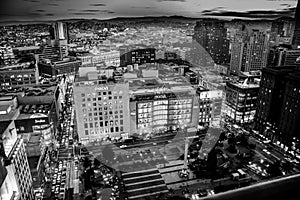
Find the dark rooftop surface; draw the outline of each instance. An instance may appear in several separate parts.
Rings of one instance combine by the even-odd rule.
[[[33,157],[28,157],[28,160],[30,169],[36,169],[36,167],[37,167],[40,156],[31,156]]]
[[[7,128],[11,122],[11,120],[7,121],[1,121],[0,126],[0,135],[2,135],[2,134]]]
[[[270,181],[261,183],[232,191],[228,191],[223,193],[217,194],[211,197],[207,197],[202,199],[209,200],[280,200],[287,199],[285,200],[293,199],[297,199],[297,195],[299,197],[300,174],[287,177],[284,177]]]

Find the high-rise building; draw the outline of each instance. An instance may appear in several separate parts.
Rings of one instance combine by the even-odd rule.
[[[256,29],[248,30],[247,29],[238,32],[235,34],[233,43],[232,44],[232,52],[230,64],[230,69],[231,73],[247,72],[252,71],[259,70],[266,67],[267,63],[269,43],[269,35],[264,31]]]
[[[117,83],[109,82],[101,78],[96,68],[90,67],[83,67],[85,68],[80,68],[79,73],[75,80],[73,89],[74,93],[75,111],[77,128],[80,142],[87,143],[104,139],[108,137],[112,138],[121,137],[121,134],[125,132],[130,132],[129,111],[129,88],[128,83]]]
[[[300,49],[289,49],[291,50],[287,50],[286,53],[284,61],[284,65],[287,66],[294,66],[299,68],[300,70]]]
[[[285,66],[281,67],[274,67],[266,68],[262,70],[262,75],[259,92],[257,109],[255,117],[255,129],[259,131],[262,134],[274,141],[279,141],[288,145],[293,137],[299,137],[299,115],[300,111],[299,107],[300,97],[300,71],[292,66]]]
[[[204,20],[198,21],[194,29],[194,33],[193,37],[194,41],[198,43],[196,45],[196,49],[193,50],[195,55],[194,56],[194,60],[196,64],[205,64],[210,61],[205,58],[205,53],[201,53],[201,49],[197,48],[197,45],[203,48],[210,56],[215,64],[223,65],[229,62],[229,41],[227,38],[227,29],[225,26],[225,22],[220,20],[212,19],[202,19]]]
[[[0,167],[4,165],[6,169],[7,173],[5,178],[0,181],[0,199],[7,200],[13,199],[24,200],[32,200],[36,198],[33,196],[32,185],[32,179],[27,158],[26,153],[25,147],[22,139],[17,136],[16,128],[13,120],[7,121],[1,121],[0,126],[0,163],[1,161]]]
[[[257,81],[246,78],[243,82],[227,82],[226,85],[226,106],[227,106],[226,110],[226,114],[229,119],[234,122],[244,124],[253,122],[254,117],[256,109],[257,100],[259,89],[259,85]]]
[[[53,52],[58,54],[59,58],[62,59],[67,56],[68,56],[68,46],[67,48],[68,40],[68,31],[67,26],[65,23],[59,22],[55,22],[50,28],[50,45],[52,46],[53,50]]]
[[[67,25],[65,23],[61,22],[56,22],[52,24],[49,31],[50,31],[50,36],[52,40],[68,40],[68,32]]]
[[[288,47],[282,46],[278,46],[270,48],[268,55],[267,63],[267,67],[283,66],[286,59],[286,55],[288,50]]]
[[[294,33],[293,37],[292,44],[295,49],[300,49],[300,3],[298,0],[295,16],[296,21],[295,26]]]

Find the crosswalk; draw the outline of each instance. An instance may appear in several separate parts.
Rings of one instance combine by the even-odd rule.
[[[137,200],[144,199],[147,197],[154,196],[160,194],[169,192],[168,191],[168,189],[160,173],[157,169],[147,169],[149,170],[145,170],[133,172],[123,173],[122,176],[128,196],[128,199],[132,199]]]

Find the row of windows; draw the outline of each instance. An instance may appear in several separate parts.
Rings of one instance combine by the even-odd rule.
[[[123,120],[117,121],[119,120],[110,120],[112,121],[108,121],[94,122],[95,123],[91,122],[89,124],[87,123],[84,124],[84,128],[90,128],[97,127],[95,128],[107,126],[112,126],[117,125],[115,126],[123,125]]]
[[[108,109],[111,111],[105,111],[101,112],[97,113],[99,112],[88,113],[89,116],[95,115],[94,116],[100,115],[98,116],[107,115],[113,115],[113,114],[117,115],[118,113],[123,114],[123,110],[117,111],[118,110],[112,111],[112,109]],[[86,109],[82,109],[82,111],[83,113],[87,113],[87,110]],[[88,111],[92,111],[93,110],[88,109]],[[100,110],[99,108],[99,111],[102,111],[102,109]],[[108,110],[106,109],[105,109],[103,110]],[[98,111],[96,110],[95,110],[94,111]]]
[[[83,116],[84,116],[83,120],[84,122],[91,121],[96,121],[100,120],[101,121],[110,119],[110,120],[114,119],[118,119],[118,118],[122,119],[123,117],[123,115],[118,115],[120,116],[116,115],[112,115],[108,116],[109,115],[103,116],[97,117],[99,116],[91,117],[91,115],[88,119],[85,113]]]
[[[95,97],[96,95],[96,94],[100,96],[113,95],[111,94],[115,95],[119,94],[119,95],[123,94],[123,91],[118,91],[120,92],[115,91],[111,92],[112,91],[102,91],[104,92],[100,92],[89,94],[91,93],[84,94],[86,93],[81,93],[81,97]]]
[[[116,133],[125,131],[124,130],[124,128],[122,127],[111,127],[109,128],[100,128],[99,130],[95,130],[91,129],[90,130],[86,129],[85,131],[85,135],[88,136],[88,135],[101,134]]]
[[[103,101],[109,100],[116,99],[114,100],[118,99],[122,99],[122,96],[107,96],[109,97],[105,96],[103,97],[99,97],[95,98],[97,97],[91,98],[82,98],[82,102],[88,101],[88,102],[92,101],[96,102],[94,101],[100,101],[105,100]]]

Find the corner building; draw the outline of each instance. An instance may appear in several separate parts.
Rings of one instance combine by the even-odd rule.
[[[117,138],[121,137],[123,133],[127,133],[130,131],[129,114],[129,88],[128,83],[112,83],[105,80],[93,79],[89,77],[77,77],[73,86],[77,128],[80,142],[84,144],[96,141],[99,141],[108,137],[111,138]]]
[[[199,107],[196,92],[191,85],[185,85],[175,86],[171,84],[160,84],[160,79],[137,79],[133,80],[129,80],[130,88],[130,118],[131,134],[140,134],[138,135],[146,134],[157,133],[191,127],[197,127],[199,115]]]

